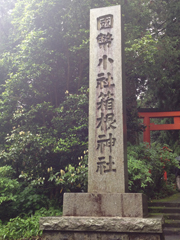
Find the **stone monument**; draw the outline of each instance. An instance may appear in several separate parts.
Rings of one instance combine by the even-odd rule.
[[[89,149],[88,172],[88,193],[64,193],[63,217],[40,218],[40,227],[44,232],[44,239],[73,240],[126,240],[137,239],[156,240],[163,239],[162,230],[162,219],[151,219],[147,218],[147,200],[145,195],[136,193],[128,193],[127,167],[126,150],[126,132],[125,107],[124,94],[125,96],[123,65],[123,48],[121,14],[121,8],[119,5],[111,7],[92,9],[90,13],[90,87],[89,112]]]

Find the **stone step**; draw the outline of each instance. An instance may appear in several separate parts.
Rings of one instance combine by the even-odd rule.
[[[148,217],[152,218],[159,217],[164,217],[164,219],[179,220],[180,220],[180,214],[176,213],[171,213],[173,214],[167,213],[149,213]]]
[[[169,214],[174,213],[179,213],[180,215],[180,208],[174,207],[148,207],[149,213],[171,213]]]
[[[163,216],[166,221],[166,219],[169,220],[180,220],[180,214],[176,213],[171,214],[169,213],[163,213],[165,214],[157,213],[151,213],[150,212],[149,217],[154,217],[152,218],[157,217]]]
[[[180,203],[172,202],[149,202],[148,205],[150,207],[175,207],[175,208],[179,207],[180,209]]]
[[[165,221],[164,222],[163,227],[163,231],[166,236],[169,235],[175,236],[176,235],[180,238],[180,202],[178,202],[178,200],[180,197],[178,193],[177,197],[176,202],[172,202],[168,200],[163,202],[156,201],[150,202],[148,203],[149,217],[156,217],[164,215],[163,216]]]
[[[163,226],[167,228],[180,228],[180,220],[173,220],[175,219],[172,220],[166,219],[164,225]]]
[[[180,228],[171,228],[167,227],[169,228],[165,227],[164,226],[163,231],[164,235],[180,235]]]
[[[167,213],[162,215],[165,217],[163,218],[167,219],[176,220],[180,220],[180,214],[176,213],[171,213],[173,214],[168,213],[170,214]]]

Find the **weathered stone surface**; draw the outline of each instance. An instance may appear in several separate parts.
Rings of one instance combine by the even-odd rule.
[[[43,234],[43,240],[164,240],[164,237],[160,234],[138,234],[134,235],[130,234],[112,233],[89,233],[91,232],[86,233],[68,232],[67,233],[63,232],[57,232],[51,233],[45,232],[47,233]]]
[[[130,233],[129,238],[129,240],[164,240],[164,238],[163,234],[133,234],[131,235]]]
[[[101,233],[83,232],[53,232],[45,231],[42,238],[44,240],[164,240],[163,234],[146,234],[140,233],[142,234],[120,233]]]
[[[90,78],[89,117],[89,145],[88,168],[88,193],[123,193],[128,191],[127,177],[126,141],[126,131],[124,99],[125,90],[123,86],[124,82],[123,73],[123,64],[121,22],[121,7],[116,5],[111,7],[91,9],[90,14]]]
[[[144,217],[148,215],[147,206],[147,200],[145,195],[136,193],[127,193],[119,194],[121,193],[114,194],[116,193],[108,194],[101,194],[81,193],[65,193],[64,196],[63,212],[63,216],[83,216],[102,217],[106,216],[109,217],[113,217],[117,216],[122,217]]]
[[[110,217],[112,218],[106,217],[102,218],[94,217],[42,217],[44,218],[40,218],[40,229],[44,231],[48,231],[52,230],[57,231],[73,231],[80,232],[78,231],[97,232],[107,232],[126,233],[130,232],[139,233],[162,233],[162,218],[127,218],[115,217],[117,218]]]
[[[125,193],[120,195],[122,195],[122,217],[147,217],[148,213],[148,207],[147,198],[144,194],[132,193]]]
[[[82,233],[74,232],[76,233],[71,232],[67,232],[67,233],[62,232],[60,233],[47,233],[43,234],[43,240],[129,240],[129,236],[127,234],[123,234],[101,233]],[[157,239],[152,239],[155,240]],[[158,238],[157,240],[159,240]]]

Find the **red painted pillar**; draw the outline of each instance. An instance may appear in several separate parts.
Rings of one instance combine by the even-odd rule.
[[[180,117],[174,117],[174,125],[178,128],[180,124]]]
[[[148,117],[144,117],[144,121],[143,122],[146,127],[146,128],[143,134],[143,142],[148,142],[150,145],[150,118]]]

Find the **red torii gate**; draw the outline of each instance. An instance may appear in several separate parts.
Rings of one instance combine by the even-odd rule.
[[[143,123],[146,127],[146,128],[143,134],[143,142],[147,142],[150,143],[150,131],[165,130],[180,130],[180,111],[174,111],[162,112],[158,111],[155,109],[139,109],[138,111],[139,117],[144,119]],[[164,118],[162,117],[168,118],[172,118],[174,119],[174,123],[172,124],[158,124],[150,123],[150,118]]]

